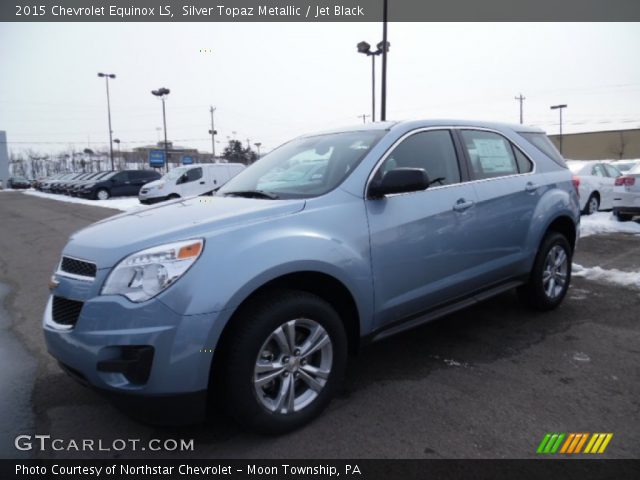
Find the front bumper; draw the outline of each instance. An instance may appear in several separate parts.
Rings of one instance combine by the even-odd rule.
[[[43,321],[44,336],[49,353],[60,362],[69,373],[81,382],[113,394],[158,397],[178,395],[197,395],[207,390],[214,346],[208,345],[217,317],[215,313],[196,315],[179,315],[156,298],[137,305],[120,296],[96,296],[84,302],[74,325],[63,325],[54,321],[52,310],[53,294],[47,303]],[[54,295],[66,298],[82,297],[82,288],[72,284],[80,281],[60,278],[61,284],[54,290]],[[138,361],[131,351],[152,350],[152,355],[140,355],[139,361],[150,363],[139,368],[149,370],[139,375],[134,375],[122,365]],[[133,364],[133,371],[139,366]]]

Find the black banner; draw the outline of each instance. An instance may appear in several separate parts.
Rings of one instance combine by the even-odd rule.
[[[384,480],[439,479],[508,480],[533,479],[561,480],[573,479],[588,480],[611,479],[622,480],[640,478],[640,460],[554,460],[550,459],[532,460],[355,460],[90,460],[0,460],[0,476],[3,480],[14,479],[53,479],[70,480],[99,479],[111,480],[122,479],[156,480],[165,479],[201,480],[208,478],[221,478],[241,480],[275,478],[281,479],[328,478],[380,479]]]
[[[382,20],[383,0],[230,0],[213,2],[209,0],[19,0],[12,1],[5,0],[0,3],[0,22],[329,22],[378,21]],[[640,21],[640,1],[636,0],[394,0],[388,0],[388,20],[394,22],[483,21]]]

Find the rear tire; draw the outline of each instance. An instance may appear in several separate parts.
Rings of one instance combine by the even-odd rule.
[[[347,338],[341,318],[330,304],[321,298],[308,292],[288,290],[273,290],[252,300],[239,311],[234,325],[226,338],[220,367],[226,399],[226,408],[230,416],[247,429],[269,434],[278,434],[296,429],[309,422],[319,415],[330,402],[343,378],[347,360]]]
[[[181,198],[180,195],[173,193],[174,194],[170,194],[167,198],[168,200],[172,200],[176,199]]]
[[[590,215],[595,213],[599,211],[600,205],[600,199],[598,194],[594,192],[589,197],[582,213],[585,215]]]
[[[521,299],[526,305],[535,310],[544,311],[552,310],[559,306],[566,294],[571,280],[572,249],[565,236],[557,232],[551,231],[544,238],[539,249],[527,284],[519,287],[518,292]]]

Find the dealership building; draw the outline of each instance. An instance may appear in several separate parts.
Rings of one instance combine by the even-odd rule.
[[[640,159],[640,128],[636,129],[601,131],[569,134],[564,134],[562,142],[562,152],[564,157],[568,159],[590,160],[619,159]],[[554,143],[559,149],[559,135],[548,135]]]

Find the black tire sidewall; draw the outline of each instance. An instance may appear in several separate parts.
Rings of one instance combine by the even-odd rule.
[[[535,308],[541,310],[550,310],[556,308],[563,300],[568,290],[571,281],[572,265],[572,249],[566,237],[559,233],[555,232],[550,232],[544,238],[536,257],[527,288],[527,293],[529,297],[529,303]],[[542,278],[545,261],[550,250],[556,245],[560,245],[564,249],[567,256],[568,267],[567,270],[567,278],[563,290],[559,296],[554,299],[550,299],[545,293]]]
[[[229,340],[231,344],[226,346],[224,373],[224,383],[227,394],[227,410],[239,423],[249,429],[269,434],[283,433],[298,428],[312,420],[327,406],[343,378],[347,360],[347,340],[343,324],[339,316],[330,304],[315,295],[305,292],[279,291],[251,303],[239,312],[238,325]],[[260,404],[254,388],[253,379],[255,363],[260,350],[265,341],[274,330],[287,321],[296,318],[307,318],[318,322],[328,333],[332,341],[333,357],[332,370],[326,384],[315,400],[301,411],[286,415],[270,412]]]
[[[598,196],[594,193],[592,193],[589,197],[585,206],[585,208],[583,212],[585,215],[590,215],[599,211],[600,205],[600,201]],[[590,206],[591,202],[593,199],[597,200],[598,204],[597,208],[592,213],[590,210]]]

